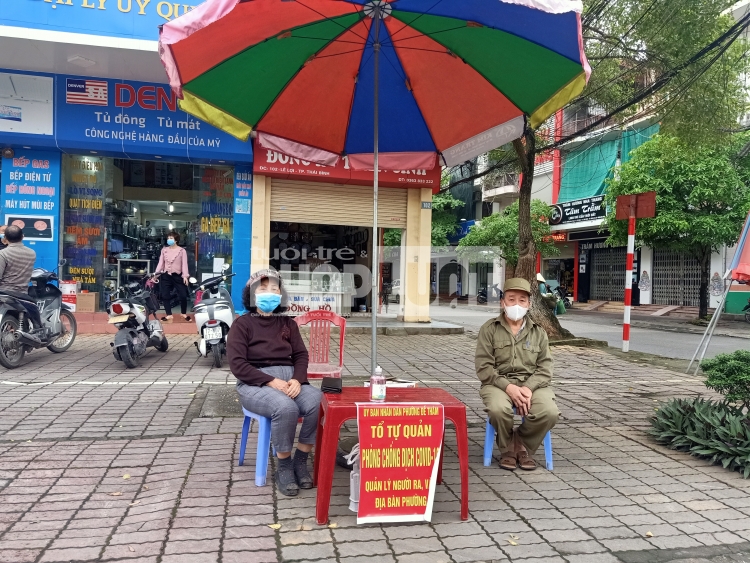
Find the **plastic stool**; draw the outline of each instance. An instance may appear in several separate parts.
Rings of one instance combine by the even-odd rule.
[[[490,466],[492,461],[492,456],[494,447],[496,432],[488,417],[486,424],[486,429],[484,449],[484,466]],[[548,471],[553,471],[553,462],[552,443],[551,432],[548,431],[544,438],[543,443],[545,458],[545,466]]]
[[[251,418],[258,420],[258,438],[256,458],[255,484],[259,487],[266,485],[267,472],[269,459],[269,450],[271,446],[271,419],[257,414],[247,410],[243,407],[244,418],[240,444],[239,460],[238,465],[242,466],[244,463],[245,450],[251,422]]]

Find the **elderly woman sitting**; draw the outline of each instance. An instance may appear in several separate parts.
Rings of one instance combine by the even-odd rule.
[[[319,407],[322,395],[320,390],[307,383],[308,353],[297,325],[292,318],[282,314],[286,309],[286,295],[279,272],[268,268],[252,275],[243,292],[243,304],[248,312],[235,321],[228,335],[227,350],[231,370],[237,379],[237,389],[242,406],[248,410],[271,419],[271,440],[278,458],[275,478],[279,492],[287,496],[297,496],[299,488],[310,489],[314,485],[307,466],[308,456],[315,442]],[[292,458],[291,453],[299,417],[303,418],[297,448]]]

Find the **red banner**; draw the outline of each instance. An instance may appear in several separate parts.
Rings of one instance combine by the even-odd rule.
[[[431,517],[444,430],[444,409],[440,403],[359,403],[357,407],[360,454],[360,490],[357,523],[386,522],[430,521]]]
[[[326,166],[313,163],[296,158],[256,145],[253,167],[253,173],[281,179],[301,180],[372,186],[373,182],[373,171],[359,170],[352,169],[349,165],[347,157],[342,157],[335,166]],[[379,170],[379,185],[384,187],[403,188],[431,188],[434,194],[440,189],[441,169],[439,165],[432,170],[411,170],[399,171]]]

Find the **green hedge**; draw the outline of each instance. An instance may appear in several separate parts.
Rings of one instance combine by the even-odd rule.
[[[659,442],[673,449],[690,453],[721,465],[725,468],[740,472],[746,479],[750,474],[750,418],[743,408],[727,402],[719,402],[703,399],[674,399],[660,407],[655,416],[651,419],[652,427],[649,432]]]

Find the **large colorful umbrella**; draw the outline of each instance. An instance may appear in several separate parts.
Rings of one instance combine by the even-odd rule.
[[[344,154],[353,168],[375,170],[374,214],[377,218],[377,169],[401,170],[459,164],[521,136],[527,123],[535,128],[583,90],[590,72],[582,47],[579,0],[209,0],[192,11],[164,25],[160,35],[160,54],[182,109],[244,140],[255,130],[261,145],[313,162],[331,165]],[[374,289],[377,285],[377,253],[373,253]]]

